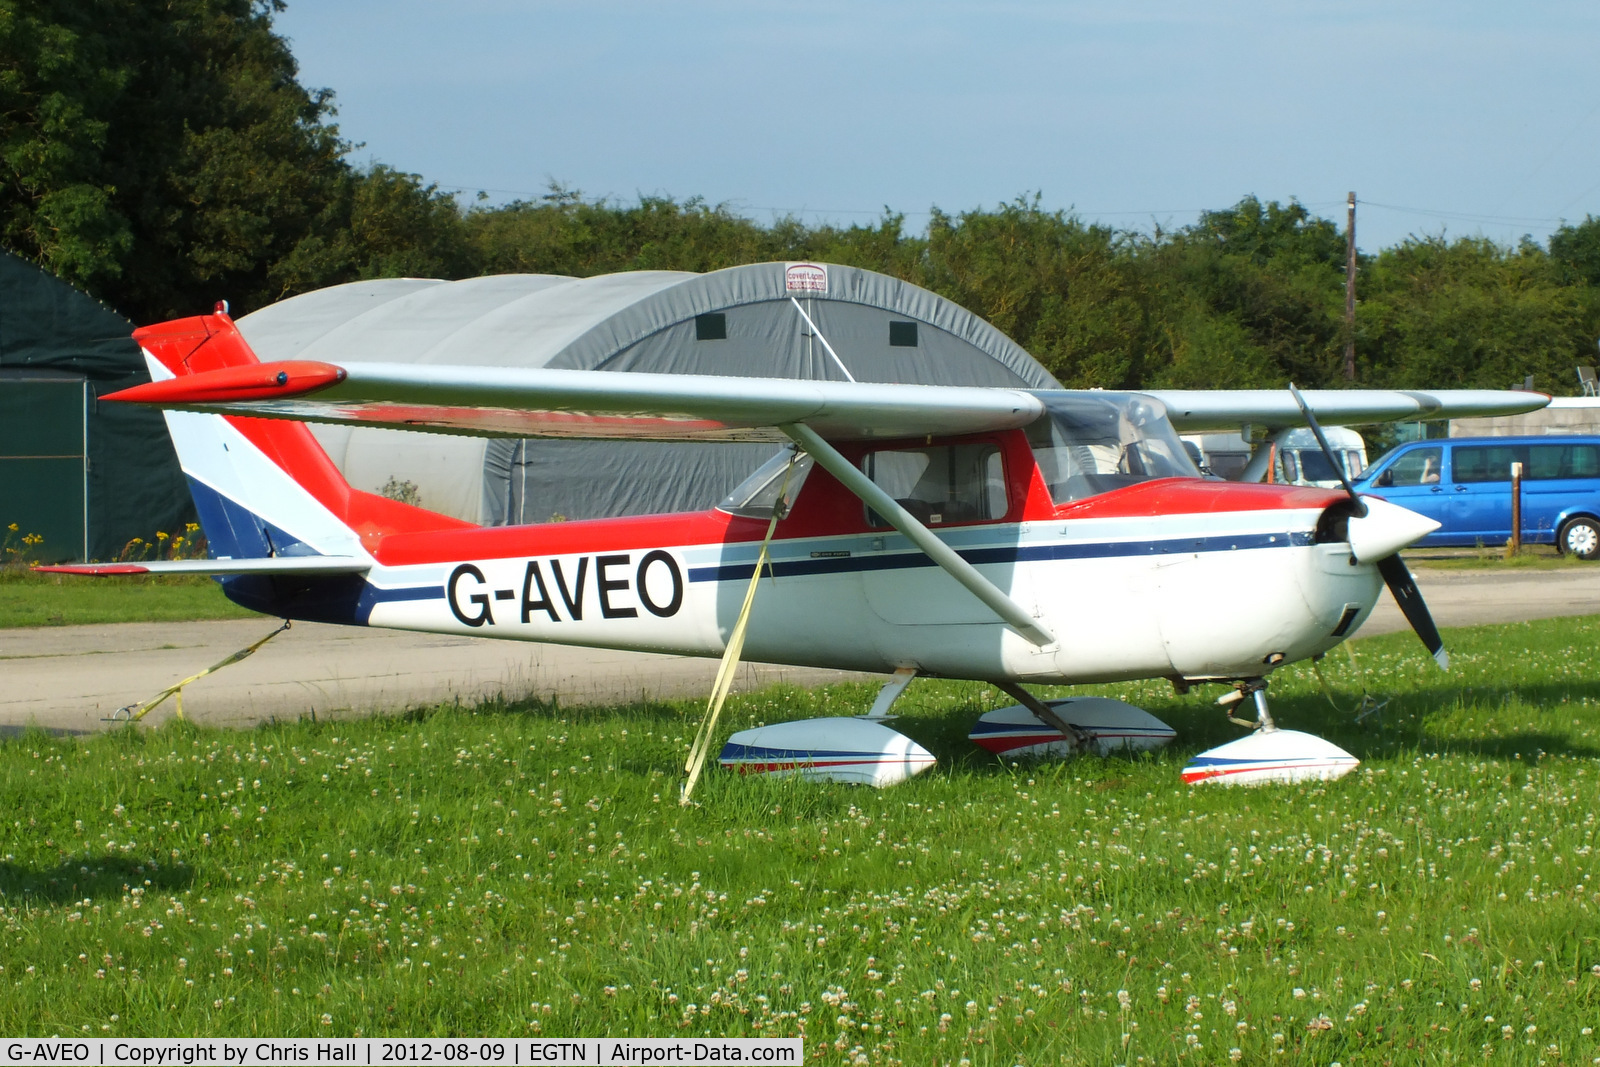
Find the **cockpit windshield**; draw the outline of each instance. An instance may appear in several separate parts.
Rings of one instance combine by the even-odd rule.
[[[1038,392],[1047,413],[1027,428],[1028,437],[1034,456],[1055,503],[1062,504],[1148,480],[1172,477],[1201,477],[1168,419],[1163,405],[1154,398],[1137,394],[1106,392]]]

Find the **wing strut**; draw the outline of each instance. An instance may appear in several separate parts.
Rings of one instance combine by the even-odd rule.
[[[1032,643],[1041,648],[1055,643],[1055,637],[1009,596],[936,536],[812,429],[803,423],[789,423],[779,427],[818,463],[994,612],[1007,624]]]

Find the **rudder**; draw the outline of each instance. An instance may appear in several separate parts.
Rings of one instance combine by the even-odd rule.
[[[224,558],[312,555],[368,556],[384,533],[460,527],[470,524],[352,488],[305,425],[292,421],[170,410],[163,412],[182,469],[188,479],[213,557]],[[229,316],[219,308],[218,312],[144,327],[132,334],[143,350],[154,382],[228,367],[256,366],[260,362]]]

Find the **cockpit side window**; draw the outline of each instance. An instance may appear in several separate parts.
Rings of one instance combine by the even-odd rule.
[[[930,525],[947,525],[1003,519],[1009,509],[1001,450],[993,444],[982,443],[873,451],[863,461],[863,471],[920,522]],[[887,527],[889,523],[869,508],[868,521],[873,527]]]
[[[1201,476],[1168,420],[1163,406],[1153,398],[1130,394],[1092,392],[1088,393],[1039,393],[1047,413],[1028,428],[1028,438],[1041,473],[1055,503],[1062,504],[1152,479]]]
[[[782,494],[779,518],[788,515],[814,463],[810,455],[801,454],[794,458],[792,470],[789,463],[794,450],[784,449],[765,463],[730,492],[718,506],[720,510],[742,517],[767,520],[771,518]]]

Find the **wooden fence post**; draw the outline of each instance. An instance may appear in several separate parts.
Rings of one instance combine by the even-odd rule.
[[[1523,463],[1513,461],[1510,466],[1511,486],[1511,532],[1509,544],[1509,555],[1516,556],[1520,551],[1522,544],[1522,493]]]

